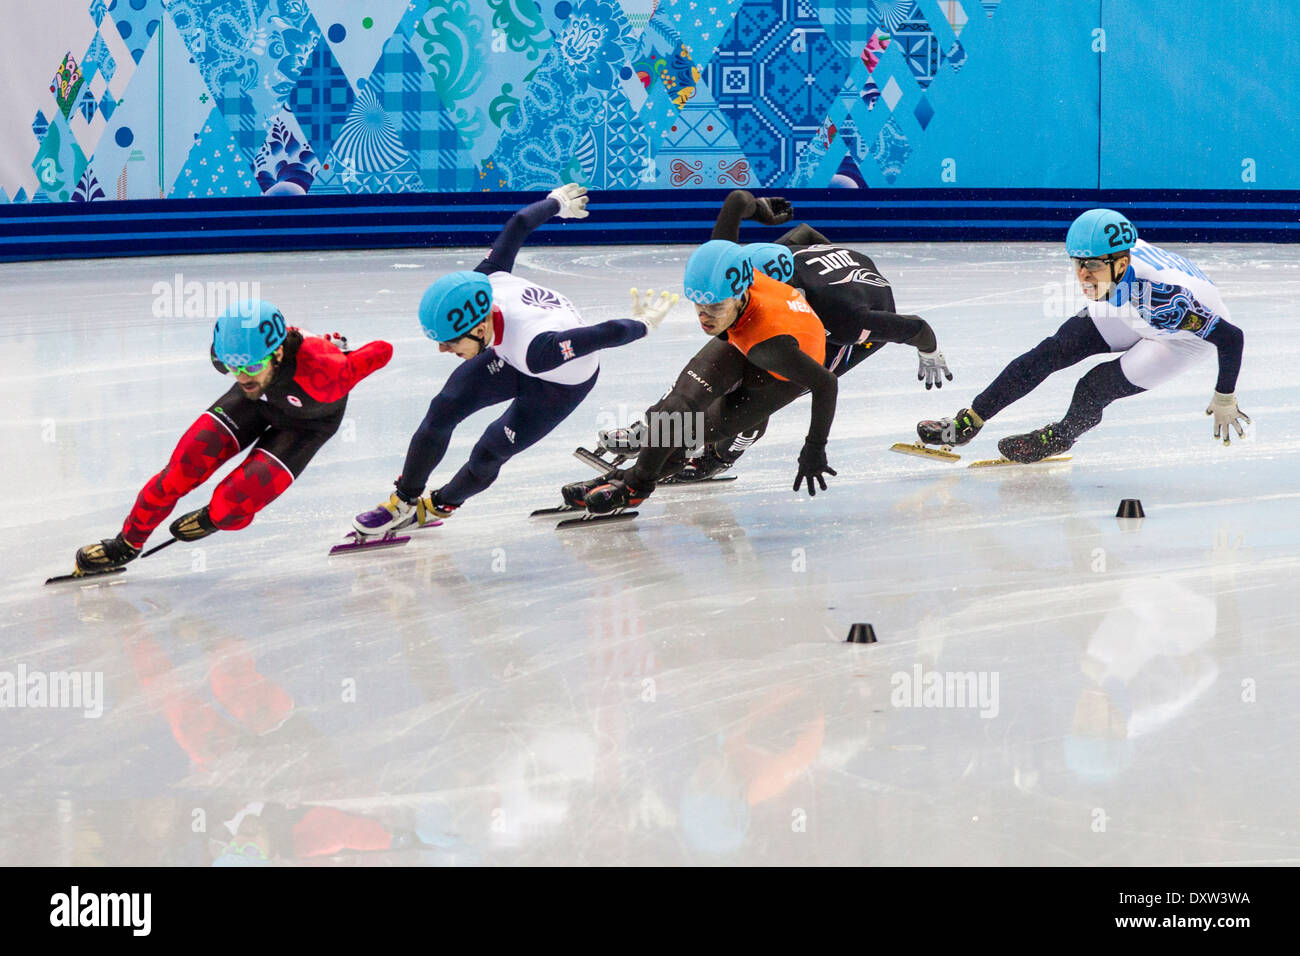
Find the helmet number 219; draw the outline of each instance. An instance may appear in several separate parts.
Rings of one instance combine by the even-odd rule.
[[[457,333],[463,333],[484,320],[491,301],[489,294],[484,290],[480,289],[475,294],[473,301],[466,300],[463,306],[451,309],[447,314],[453,329]]]

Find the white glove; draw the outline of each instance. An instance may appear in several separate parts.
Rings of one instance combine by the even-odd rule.
[[[680,296],[666,291],[660,292],[656,299],[654,290],[648,290],[643,301],[635,287],[630,290],[633,300],[631,314],[632,318],[646,325],[648,334],[657,328],[670,310],[678,301]]]
[[[941,374],[950,382],[953,377],[947,366],[943,354],[937,349],[932,352],[918,351],[918,381],[924,381],[927,390],[936,387],[942,388]]]
[[[579,219],[588,217],[587,205],[588,199],[586,187],[574,183],[570,183],[549,192],[548,197],[557,200],[560,206],[557,215],[561,218],[572,218]]]
[[[1230,427],[1235,427],[1239,437],[1245,437],[1241,422],[1252,424],[1251,419],[1239,408],[1234,394],[1225,394],[1215,391],[1211,402],[1205,413],[1214,416],[1214,439],[1222,438],[1224,444],[1230,444]]]

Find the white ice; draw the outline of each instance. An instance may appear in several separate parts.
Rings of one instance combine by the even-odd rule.
[[[1238,400],[1257,425],[1248,440],[1216,444],[1205,411],[1215,383],[1213,359],[1155,391],[1114,404],[1065,465],[967,470],[969,460],[996,457],[995,439],[1057,419],[1086,364],[1059,374],[994,420],[954,465],[889,453],[891,442],[913,440],[916,420],[952,414],[1075,308],[1060,245],[1041,244],[862,245],[893,283],[900,309],[930,319],[956,378],[938,393],[918,385],[914,350],[892,345],[843,379],[828,455],[839,474],[814,500],[790,490],[809,403],[790,406],[736,468],[736,483],[656,492],[633,522],[563,533],[527,512],[556,502],[560,483],[594,474],[570,452],[657,399],[705,338],[683,303],[653,338],[603,354],[600,382],[581,409],[446,523],[399,550],[328,559],[353,514],[386,498],[429,399],[456,364],[421,336],[414,311],[423,288],[445,270],[473,267],[480,250],[419,250],[90,261],[0,265],[3,582],[0,586],[0,863],[208,864],[230,841],[225,822],[245,812],[236,842],[281,863],[483,863],[1190,864],[1300,861],[1296,729],[1300,712],[1296,587],[1300,568],[1299,246],[1173,245],[1217,280],[1247,342]],[[243,531],[164,551],[99,584],[42,587],[45,576],[70,571],[77,546],[115,534],[141,485],[163,465],[183,430],[228,386],[207,362],[211,318],[154,316],[155,284],[252,281],[297,324],[395,344],[394,362],[354,390],[344,425],[294,486]],[[567,294],[592,321],[625,315],[628,288],[678,288],[688,247],[526,248],[515,271]],[[102,677],[102,716],[20,700],[16,683],[72,670]],[[905,682],[967,675],[984,699],[916,707]],[[497,409],[466,421],[429,487],[447,480]],[[1141,498],[1148,518],[1126,529],[1113,516],[1121,498]],[[871,622],[878,644],[844,644],[851,623]],[[176,514],[205,503],[215,480],[182,501]]]

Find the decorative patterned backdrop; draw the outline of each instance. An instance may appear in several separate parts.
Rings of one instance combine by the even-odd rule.
[[[0,62],[6,102],[0,110],[0,203],[135,199],[534,190],[572,179],[600,189],[999,186],[1078,188],[1141,186],[1292,189],[1300,186],[1296,124],[1273,124],[1300,90],[1285,44],[1296,32],[1297,7],[1288,0],[1244,0],[1227,8],[1205,0],[521,0],[33,0],[5,13]],[[1237,62],[1230,74],[1210,70],[1208,62]]]

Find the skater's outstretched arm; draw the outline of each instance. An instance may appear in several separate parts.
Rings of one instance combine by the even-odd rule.
[[[631,291],[633,299],[632,318],[610,320],[590,326],[581,326],[558,332],[543,332],[536,336],[529,345],[526,357],[530,372],[538,373],[555,369],[565,362],[602,349],[621,346],[646,336],[658,326],[671,308],[679,299],[679,295],[662,292],[656,297],[653,290],[647,291],[644,300],[634,287]]]
[[[370,342],[353,351],[345,352],[324,338],[312,336],[304,338],[299,348],[295,379],[310,396],[319,402],[326,403],[337,401],[346,396],[359,381],[388,363],[393,355],[392,345],[384,341]]]
[[[562,218],[584,218],[588,215],[586,207],[588,197],[586,188],[575,184],[569,184],[553,191],[544,199],[526,206],[511,217],[493,244],[488,256],[473,270],[488,275],[497,272],[510,272],[513,268],[516,255],[531,232],[556,214]]]
[[[800,348],[794,336],[779,335],[755,345],[749,350],[748,359],[769,372],[773,372],[809,389],[812,395],[812,408],[809,429],[798,459],[798,469],[793,487],[797,492],[805,481],[810,497],[816,493],[814,482],[823,490],[827,489],[824,474],[836,475],[827,462],[825,449],[831,423],[834,417],[839,380]]]
[[[825,445],[836,409],[838,381],[825,367],[799,348],[798,342],[793,335],[779,335],[754,345],[748,352],[748,360],[767,371],[772,372],[806,388],[811,392],[812,403],[809,430],[805,441]]]
[[[1219,393],[1227,395],[1234,392],[1240,369],[1244,346],[1244,332],[1221,317],[1204,339],[1215,345],[1218,350],[1219,373],[1216,389]]]
[[[1235,387],[1240,368],[1244,344],[1244,334],[1239,328],[1220,318],[1203,338],[1218,348],[1219,375],[1210,404],[1205,413],[1214,417],[1214,438],[1223,440],[1225,444],[1230,443],[1231,429],[1235,429],[1239,437],[1244,437],[1243,422],[1250,425],[1251,419],[1238,406],[1235,394]]]
[[[952,376],[944,356],[938,349],[937,339],[933,330],[922,317],[862,307],[851,310],[848,321],[837,323],[837,330],[842,334],[856,330],[858,343],[869,341],[879,344],[898,343],[915,347],[918,353],[918,381],[924,382],[927,389],[942,387],[943,380],[952,381]]]
[[[734,190],[728,196],[719,212],[711,238],[739,242],[739,228],[742,220],[752,219],[766,225],[777,225],[788,221],[793,215],[793,210],[789,202],[780,197],[757,199],[747,190]]]
[[[553,370],[567,361],[587,355],[598,350],[626,345],[647,335],[647,327],[642,323],[632,319],[615,319],[588,326],[581,326],[558,332],[545,332],[536,336],[529,345],[527,352],[527,360],[529,371],[537,373]]]
[[[854,309],[850,317],[851,325],[856,327],[863,333],[868,333],[872,341],[884,343],[898,343],[916,347],[919,351],[932,352],[938,346],[934,332],[927,322],[919,316],[866,308]]]

